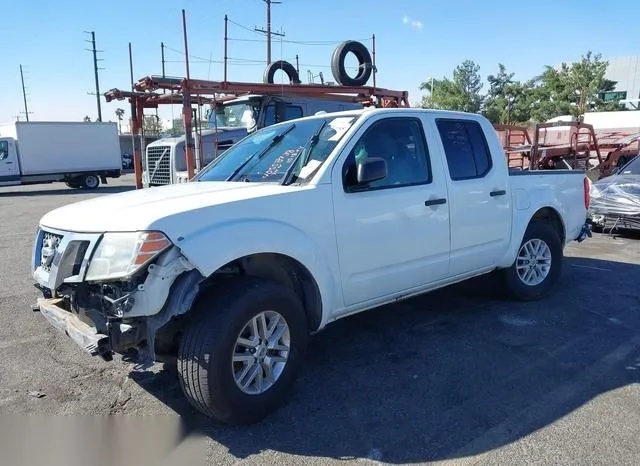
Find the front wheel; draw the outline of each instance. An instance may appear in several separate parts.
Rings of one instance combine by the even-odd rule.
[[[300,367],[306,350],[308,332],[304,310],[299,298],[292,290],[279,284],[259,279],[237,278],[232,283],[213,288],[198,300],[179,344],[178,369],[182,389],[189,402],[202,413],[224,423],[233,424],[251,424],[259,421],[278,408],[285,400]]]
[[[516,259],[512,265],[503,272],[507,288],[514,297],[523,300],[538,300],[548,294],[559,278],[561,272],[563,257],[562,243],[558,232],[547,222],[533,222],[527,229],[518,251]]]

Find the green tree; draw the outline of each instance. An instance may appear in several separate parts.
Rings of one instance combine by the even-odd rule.
[[[470,60],[466,60],[454,70],[452,79],[431,80],[422,83],[419,88],[429,91],[429,95],[423,96],[419,105],[425,108],[449,109],[477,113],[481,111],[492,123],[525,123],[531,121],[545,121],[556,116],[567,115],[579,116],[589,111],[608,111],[620,109],[619,101],[605,102],[603,98],[605,92],[614,91],[616,83],[605,78],[608,62],[602,59],[601,55],[588,51],[580,60],[569,64],[563,63],[556,68],[547,66],[541,74],[530,80],[522,82],[514,80],[514,73],[508,73],[504,64],[499,64],[497,74],[488,76],[487,80],[489,85],[486,95],[481,95],[482,83],[479,73],[479,66]]]
[[[531,100],[531,116],[534,121],[545,121],[553,117],[566,114],[572,114],[572,108],[570,100],[571,96],[567,86],[566,74],[569,66],[563,63],[559,70],[549,66],[546,67],[542,74],[534,78],[534,86],[533,97]]]
[[[483,114],[493,123],[511,124],[528,122],[531,117],[531,103],[534,86],[532,81],[523,83],[513,80],[514,73],[507,73],[506,68],[503,64],[499,64],[499,69],[497,75],[489,75],[487,79],[489,84],[489,88],[483,102]]]
[[[115,114],[117,118],[118,122],[118,133],[120,134],[122,133],[121,128],[121,123],[123,119],[125,112],[122,108],[118,108],[115,110]]]
[[[572,64],[567,77],[571,89],[575,92],[576,104],[575,115],[581,115],[590,110],[613,110],[620,105],[618,102],[605,103],[602,99],[601,95],[605,92],[614,90],[616,82],[606,79],[605,76],[608,65],[608,61],[602,60],[601,54],[594,55],[589,50],[586,55],[583,55],[580,61]]]
[[[421,106],[424,108],[432,108],[454,110],[476,113],[480,111],[482,103],[482,96],[480,92],[482,88],[482,81],[479,71],[479,66],[470,60],[465,60],[462,64],[457,66],[453,72],[453,79],[451,80],[445,77],[441,80],[426,81],[421,84],[420,89],[429,91],[429,95],[422,98]]]
[[[162,126],[158,118],[154,115],[145,115],[143,122],[144,132],[148,135],[159,135],[162,131]]]
[[[619,108],[619,102],[604,102],[602,98],[603,93],[615,89],[616,82],[604,78],[609,62],[602,60],[600,53],[595,55],[590,51],[581,57],[581,60],[570,64],[562,63],[558,69],[547,66],[544,72],[536,78],[536,92],[532,104],[532,115],[535,120],[542,121],[557,116],[567,114],[579,116],[588,111],[611,111]]]
[[[168,132],[173,136],[178,136],[184,133],[184,123],[182,118],[174,118],[172,121],[172,127],[168,129]]]

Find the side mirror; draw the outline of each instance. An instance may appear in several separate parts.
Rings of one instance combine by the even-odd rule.
[[[385,178],[387,175],[387,165],[384,159],[376,157],[372,157],[361,163],[357,164],[357,183],[360,185],[366,184]]]

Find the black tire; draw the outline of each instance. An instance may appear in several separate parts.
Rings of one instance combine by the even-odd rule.
[[[93,174],[87,174],[89,175],[85,175],[82,177],[81,186],[85,189],[90,189],[90,190],[98,188],[100,184],[100,180],[98,176]]]
[[[283,60],[279,60],[271,63],[266,67],[263,78],[263,82],[270,84],[274,83],[274,78],[275,74],[278,70],[282,70],[288,77],[291,84],[299,84],[301,83],[298,72],[292,64],[288,62]]]
[[[359,42],[350,40],[342,43],[334,50],[331,62],[331,67],[334,78],[339,84],[347,86],[364,86],[370,78],[373,70],[373,65],[371,55],[365,45]],[[346,71],[345,64],[345,59],[348,53],[352,53],[357,57],[359,64],[358,74],[354,78],[350,77]]]
[[[294,382],[305,355],[309,334],[304,310],[299,298],[292,290],[277,283],[253,278],[244,277],[231,280],[221,286],[214,286],[200,298],[192,311],[190,320],[180,341],[177,364],[181,387],[188,401],[203,414],[225,424],[250,424],[258,422],[280,407],[284,402]],[[284,369],[273,385],[261,394],[247,394],[238,387],[234,378],[232,358],[238,337],[245,326],[252,318],[266,310],[277,311],[289,326],[290,349]]]
[[[503,270],[504,281],[511,296],[524,301],[531,301],[540,299],[548,294],[557,282],[561,274],[563,259],[563,249],[560,234],[552,224],[545,222],[533,222],[528,227],[521,243],[518,249],[518,254],[513,264],[508,268]],[[551,262],[549,270],[546,276],[540,283],[534,284],[529,284],[525,283],[518,273],[517,268],[519,261],[518,257],[526,244],[532,240],[540,240],[548,246],[551,257]]]
[[[66,186],[73,189],[77,189],[81,188],[81,184],[78,181],[75,180],[71,181],[65,182]]]

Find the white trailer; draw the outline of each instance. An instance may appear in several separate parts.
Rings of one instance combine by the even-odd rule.
[[[116,123],[96,122],[16,122],[6,125],[0,126],[0,186],[62,182],[73,188],[96,189],[101,182],[106,183],[108,178],[118,178],[121,174],[122,164]]]

